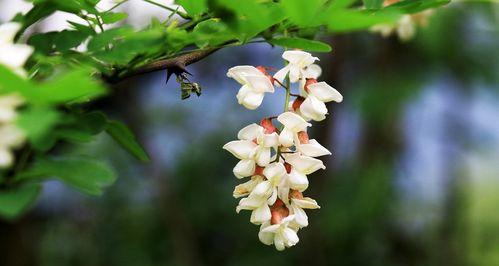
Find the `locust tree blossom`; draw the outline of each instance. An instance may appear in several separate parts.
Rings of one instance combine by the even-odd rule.
[[[19,95],[15,93],[4,93],[0,92],[0,168],[6,168],[11,166],[14,161],[14,155],[12,150],[22,145],[25,140],[25,134],[16,124],[16,119],[18,115],[17,108],[24,104],[24,99]],[[33,48],[27,45],[14,43],[15,36],[21,28],[21,24],[13,22],[0,24],[0,64],[22,77],[26,77],[26,72],[22,67],[33,52]]]
[[[417,26],[425,27],[428,23],[429,18],[433,14],[433,10],[428,9],[421,12],[413,14],[407,14],[403,15],[394,23],[385,23],[374,25],[371,29],[372,32],[376,32],[380,34],[384,37],[387,37],[395,33],[401,41],[407,41],[415,37]],[[383,6],[387,6],[399,2],[399,0],[386,0],[383,2]]]
[[[259,70],[255,67],[246,65],[233,67],[227,71],[227,76],[234,79],[242,85],[236,97],[237,97],[238,103],[251,110],[258,108],[261,104],[263,100],[265,92],[274,93],[274,87],[273,85],[266,75]]]
[[[23,44],[18,44],[14,43],[15,36],[22,26],[20,23],[10,22],[0,25],[0,64],[10,69],[16,73],[25,77],[26,73],[23,66],[27,60],[33,52],[33,48],[31,46]]]
[[[247,66],[239,66],[229,69],[227,75],[243,85],[237,96],[239,102],[250,109],[254,109],[260,105],[265,92],[273,92],[274,81],[286,90],[287,97],[297,97],[292,101],[285,101],[284,113],[262,119],[260,124],[250,124],[239,131],[237,140],[228,142],[223,147],[240,160],[233,169],[234,175],[238,178],[250,178],[245,182],[236,186],[233,193],[234,198],[241,198],[236,208],[237,213],[243,210],[251,211],[250,222],[260,226],[259,238],[262,243],[275,246],[278,251],[298,244],[299,239],[297,234],[299,230],[309,225],[307,210],[320,208],[315,200],[303,195],[309,185],[308,175],[326,167],[318,157],[332,154],[329,150],[314,139],[310,139],[307,131],[312,125],[309,120],[322,121],[328,112],[325,103],[333,101],[341,103],[343,96],[326,82],[316,82],[322,71],[314,62],[319,59],[309,53],[300,51],[285,51],[283,56],[289,63],[272,76],[267,71],[271,68]],[[297,84],[298,94],[292,94],[290,86],[284,84]],[[280,127],[273,124],[279,123]]]

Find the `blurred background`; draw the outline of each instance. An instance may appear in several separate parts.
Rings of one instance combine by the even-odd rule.
[[[134,78],[116,86],[114,95],[101,100],[96,104],[111,116],[125,121],[139,137],[152,158],[150,164],[141,164],[118,147],[110,137],[103,135],[90,144],[73,148],[73,153],[93,156],[112,163],[120,179],[101,197],[95,198],[82,195],[55,181],[46,184],[41,200],[33,212],[14,222],[0,221],[0,265],[383,265],[499,265],[499,70],[499,5],[457,2],[437,10],[426,28],[420,28],[414,40],[403,44],[395,38],[384,38],[368,32],[321,37],[334,47],[331,54],[318,54],[323,72],[322,78],[342,93],[345,99],[342,103],[329,105],[330,114],[325,121],[313,125],[311,135],[332,151],[333,155],[324,159],[328,169],[312,174],[307,195],[317,199],[322,209],[308,212],[311,224],[299,232],[299,245],[281,252],[260,243],[257,236],[258,227],[249,223],[249,212],[235,213],[236,200],[232,196],[232,190],[240,181],[232,176],[232,167],[238,161],[220,147],[235,138],[239,129],[264,117],[278,114],[282,108],[283,91],[267,96],[258,111],[249,111],[237,104],[235,97],[240,85],[225,76],[227,69],[235,65],[262,65],[280,68],[282,50],[265,44],[255,44],[224,49],[188,68],[203,88],[203,96],[180,100],[179,86],[173,79],[165,86],[165,73],[159,72]],[[169,16],[153,6],[142,7],[132,2],[122,8],[132,10],[128,23],[140,26],[152,16],[163,17]],[[0,23],[9,20],[15,13],[30,8],[23,1],[0,0]],[[37,31],[50,31],[66,25],[64,14],[47,19]]]

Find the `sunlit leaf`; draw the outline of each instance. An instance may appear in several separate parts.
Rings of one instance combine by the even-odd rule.
[[[271,44],[282,46],[288,48],[303,49],[301,50],[320,52],[329,52],[332,50],[331,46],[326,43],[319,41],[300,38],[295,37],[293,38],[279,38],[273,39],[269,41]]]
[[[109,135],[115,140],[125,149],[141,161],[146,162],[150,160],[146,152],[138,142],[135,136],[129,128],[122,123],[118,121],[109,121],[106,130]]]

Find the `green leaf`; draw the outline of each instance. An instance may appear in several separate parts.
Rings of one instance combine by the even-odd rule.
[[[12,71],[1,64],[0,65],[0,92],[1,94],[18,91],[22,93],[23,92],[30,90],[32,88],[30,82],[13,73]]]
[[[16,178],[18,180],[33,180],[57,178],[70,186],[81,192],[92,195],[101,195],[104,189],[115,182],[116,176],[112,170],[107,165],[100,162],[88,159],[78,158],[66,158],[54,159],[38,158],[32,168],[19,174]]]
[[[380,9],[383,5],[384,0],[363,0],[364,5],[366,9]]]
[[[49,134],[52,129],[58,122],[60,118],[60,114],[52,108],[46,107],[36,106],[32,106],[27,109],[21,111],[17,121],[18,126],[23,129],[26,134],[28,139],[34,148],[38,150],[45,150],[49,148],[54,144],[55,140],[52,140]]]
[[[122,123],[118,121],[108,121],[106,130],[109,135],[115,140],[125,149],[141,161],[146,162],[150,160],[149,156],[147,154],[140,144],[139,144],[131,130]]]
[[[328,18],[327,23],[330,30],[334,32],[341,32],[361,30],[366,29],[374,25],[382,23],[391,23],[396,21],[400,16],[399,12],[385,10],[385,9],[373,12],[374,11],[362,10],[335,9],[328,13],[327,14]]]
[[[268,41],[272,44],[289,48],[301,49],[303,50],[319,52],[330,52],[332,49],[332,47],[326,43],[320,41],[312,40],[305,39],[296,37],[292,38],[286,38],[282,37],[284,38],[279,38]]]
[[[286,14],[293,23],[300,26],[316,26],[322,23],[317,19],[317,15],[321,10],[323,6],[323,0],[309,0],[305,1],[301,0],[282,0],[281,4]]]
[[[201,48],[209,46],[214,46],[222,44],[227,41],[235,38],[230,32],[225,24],[220,21],[220,19],[210,19],[199,23],[194,27],[193,32],[195,39],[195,44]]]
[[[7,219],[11,220],[16,218],[31,208],[36,200],[40,192],[40,186],[33,184],[27,184],[22,186],[13,188],[9,188],[8,190],[0,190],[0,216]]]
[[[106,127],[107,123],[107,119],[102,112],[94,111],[96,112],[92,112],[73,116],[71,122],[59,127],[55,131],[55,135],[59,138],[78,143],[90,141],[94,139],[94,135],[98,134],[103,131]]]
[[[92,78],[89,70],[83,69],[79,69],[77,70],[73,70],[67,73],[60,75],[55,79],[41,84],[36,90],[32,90],[28,95],[31,101],[38,102],[56,104],[72,102],[83,102],[102,95],[106,93],[106,89],[99,82]]]
[[[106,13],[102,13],[101,15],[102,21],[106,24],[112,24],[118,22],[127,18],[129,14],[121,12],[118,13],[108,12]]]
[[[206,0],[176,0],[176,3],[184,8],[190,16],[196,16],[202,13],[207,10]]]
[[[416,13],[432,8],[437,8],[447,4],[450,3],[450,0],[407,0],[405,1],[401,1],[391,5],[385,8],[385,9],[390,10],[395,10],[405,14],[411,14]]]

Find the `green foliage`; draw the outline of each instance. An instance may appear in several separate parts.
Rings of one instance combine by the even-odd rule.
[[[79,158],[72,158],[66,157],[57,159],[39,158],[33,166],[32,168],[20,174],[16,178],[19,180],[26,180],[37,181],[56,178],[60,180],[79,191],[91,195],[102,195],[104,188],[114,183],[116,179],[114,172],[105,164],[94,160]]]
[[[38,196],[40,192],[40,186],[33,184],[27,184],[22,186],[9,188],[8,190],[4,190],[0,191],[0,217],[8,219],[15,219],[29,209],[33,204]]]
[[[277,45],[288,48],[302,49],[303,50],[319,52],[330,52],[332,49],[330,45],[321,41],[311,40],[296,37],[294,38],[286,38],[282,37],[284,38],[276,38],[269,41],[272,44]]]
[[[111,120],[107,122],[106,128],[106,132],[124,148],[128,151],[138,159],[144,162],[148,162],[150,160],[149,157],[145,151],[137,141],[133,133],[122,123],[118,121],[113,121]]]
[[[17,124],[26,132],[27,142],[19,155],[27,158],[14,167],[20,172],[4,172],[0,178],[0,187],[14,174],[19,175],[14,187],[7,186],[0,191],[5,200],[0,200],[0,216],[13,217],[29,207],[39,190],[26,187],[25,181],[40,180],[51,177],[56,177],[79,190],[94,195],[101,194],[104,187],[114,182],[115,178],[111,171],[101,164],[86,160],[65,158],[64,153],[60,159],[49,159],[51,154],[58,150],[53,147],[60,143],[75,144],[93,141],[104,130],[115,139],[117,143],[141,161],[149,161],[149,157],[130,130],[122,123],[108,119],[103,113],[93,110],[92,101],[111,92],[100,79],[108,81],[116,77],[120,78],[152,62],[175,57],[188,51],[209,49],[240,45],[254,41],[261,41],[291,49],[300,49],[315,52],[331,52],[331,46],[315,39],[327,32],[350,32],[367,29],[376,24],[396,21],[403,14],[410,14],[447,4],[450,0],[407,0],[382,8],[382,0],[364,0],[365,9],[359,7],[360,1],[350,0],[312,0],[308,1],[294,0],[271,1],[239,0],[177,0],[176,3],[182,5],[186,13],[155,3],[157,7],[164,8],[179,15],[187,21],[178,22],[171,17],[164,21],[152,19],[150,24],[142,29],[136,29],[123,23],[129,14],[97,9],[98,0],[32,0],[33,8],[25,14],[17,14],[14,20],[21,23],[23,27],[17,37],[34,47],[34,53],[25,65],[30,78],[22,78],[0,64],[0,94],[18,93],[27,101],[20,109]],[[79,17],[83,22],[68,21],[67,29],[56,32],[35,33],[26,37],[25,29],[34,25],[56,12],[67,12]],[[200,84],[180,79],[182,96],[187,99],[193,92],[199,96],[201,89]],[[10,201],[17,201],[18,205],[7,206]],[[15,199],[19,193],[19,201]]]

